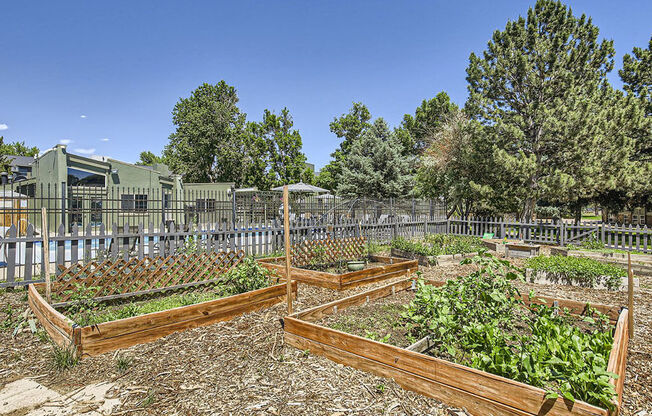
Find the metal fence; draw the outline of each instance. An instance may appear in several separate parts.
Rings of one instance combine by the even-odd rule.
[[[139,224],[164,224],[168,229],[170,224],[217,224],[226,223],[232,225],[258,223],[277,220],[282,217],[282,192],[188,189],[178,190],[165,188],[68,186],[53,184],[17,184],[2,185],[0,189],[0,238],[12,224],[16,225],[19,235],[25,235],[28,224],[34,224],[36,234],[41,232],[41,208],[46,207],[48,214],[48,227],[50,232],[58,232],[62,224],[66,233],[71,233],[74,225],[85,231],[89,226],[98,233],[101,224],[110,232],[116,224],[122,231],[126,225],[132,231],[136,230]],[[349,219],[369,221],[385,221],[391,218],[411,219],[422,218],[441,218],[445,216],[444,204],[438,200],[400,199],[344,198],[328,195],[319,195],[300,193],[290,193],[290,219],[295,220],[314,220],[320,223]]]

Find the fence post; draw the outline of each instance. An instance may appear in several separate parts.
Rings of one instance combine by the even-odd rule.
[[[560,246],[565,246],[566,242],[565,234],[566,234],[565,228],[565,224],[563,220],[564,219],[560,219]]]
[[[16,243],[17,242],[13,241],[6,244],[6,263],[7,261],[6,269],[7,271],[6,275],[7,283],[12,283],[15,281],[16,259]],[[9,228],[7,233],[7,237],[11,239],[16,239],[18,235],[17,228],[15,224],[11,224],[10,228]]]
[[[232,201],[232,224],[234,231],[236,227],[236,198],[235,187],[231,187]]]
[[[499,219],[500,223],[500,238],[504,239],[506,238],[505,229],[505,225],[504,218],[501,218]]]
[[[66,184],[65,182],[61,182],[61,222],[64,226],[65,228],[66,218]]]

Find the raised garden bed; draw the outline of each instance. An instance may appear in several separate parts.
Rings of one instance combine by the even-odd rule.
[[[342,290],[387,279],[404,275],[417,271],[418,267],[417,261],[369,254],[363,237],[354,237],[341,239],[327,239],[302,242],[291,247],[291,268],[292,280],[332,289]],[[284,278],[286,278],[285,257],[275,257],[256,260],[264,267],[275,272]],[[363,270],[349,271],[346,264],[351,261],[364,261]]]
[[[551,247],[551,255],[557,255],[571,257],[582,257],[589,258],[603,262],[617,265],[623,268],[627,268],[628,263],[627,252],[607,249],[597,249],[593,250],[585,249],[576,249],[568,247]],[[631,263],[634,274],[640,276],[652,276],[652,255],[644,254],[631,253]]]
[[[418,270],[418,265],[416,260],[409,260],[391,257],[372,255],[368,257],[368,261],[363,270],[342,272],[313,270],[306,268],[312,266],[291,266],[291,280],[331,289],[342,290],[387,279],[410,274]],[[276,271],[281,277],[286,278],[285,257],[277,257],[275,258],[266,258],[257,260],[263,267]]]
[[[421,266],[447,265],[459,263],[462,259],[472,257],[477,255],[479,249],[483,248],[482,242],[479,238],[467,236],[461,236],[445,234],[428,235],[422,239],[416,239],[410,240],[400,237],[393,240],[391,246],[391,256],[417,260]]]
[[[510,243],[522,244],[524,242],[520,240],[491,239],[482,239],[482,244],[489,250],[495,251],[500,254],[505,254],[506,250],[506,245]]]
[[[273,284],[274,277],[265,284],[258,282],[259,289],[239,293],[248,283],[243,275],[248,269],[239,267],[244,254],[240,254],[222,253],[203,254],[164,258],[110,262],[106,261],[92,267],[76,266],[61,274],[69,278],[53,282],[53,297],[57,302],[50,305],[43,297],[44,283],[28,285],[28,300],[30,307],[53,341],[62,348],[74,348],[79,357],[92,356],[114,350],[152,341],[172,333],[231,319],[241,314],[262,309],[283,301],[286,296],[286,284]],[[188,305],[142,314],[138,311],[156,308],[166,304],[178,304],[169,293],[191,290],[202,291],[200,295],[182,298],[181,303],[193,303]],[[223,276],[229,276],[229,290],[222,290],[227,286]],[[206,293],[217,286],[221,289],[212,295]],[[125,315],[129,317],[113,320],[107,317]],[[247,267],[259,267],[252,259]],[[142,299],[156,297],[153,303]],[[297,288],[295,283],[292,288],[295,297]],[[125,287],[138,290],[124,291]],[[116,307],[115,302],[124,302]],[[75,323],[72,317],[83,324]]]
[[[399,346],[379,341],[387,341],[385,334],[366,330],[361,334],[357,335],[332,328],[334,322],[346,326],[345,316],[378,301],[386,303],[384,307],[391,311],[391,299],[404,297],[417,287],[416,281],[411,278],[303,311],[284,318],[285,339],[288,344],[326,357],[337,362],[393,379],[404,388],[432,397],[449,405],[466,409],[473,414],[482,415],[613,415],[617,414],[621,405],[625,371],[628,339],[627,309],[603,305],[590,305],[595,310],[606,315],[615,327],[613,331],[613,343],[608,356],[606,370],[618,376],[609,380],[615,391],[610,410],[578,400],[556,397],[548,390],[420,352],[429,348],[427,339],[409,346],[406,338],[397,337]],[[537,296],[534,300],[525,295],[522,299],[524,306],[545,305],[579,315],[587,312],[587,303]],[[362,310],[357,314],[364,317],[369,316],[380,325],[393,320],[378,317],[372,312]],[[444,282],[425,282],[433,286],[444,286]]]
[[[540,246],[536,245],[519,243],[507,243],[505,249],[505,256],[515,258],[527,258],[531,257],[538,256],[540,252]]]

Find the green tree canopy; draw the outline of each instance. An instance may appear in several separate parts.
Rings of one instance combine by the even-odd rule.
[[[604,127],[605,101],[607,88],[606,75],[613,67],[614,50],[612,41],[598,40],[598,29],[587,16],[577,17],[559,1],[538,0],[534,7],[528,10],[527,18],[520,17],[515,21],[508,21],[504,31],[495,31],[482,57],[471,54],[467,74],[469,97],[466,106],[467,113],[485,126],[486,139],[491,145],[495,168],[494,175],[486,178],[484,185],[490,186],[497,183],[510,184],[502,189],[517,207],[522,219],[531,219],[538,199],[543,199],[578,204],[583,200],[594,196],[596,188],[595,177],[601,174],[603,147],[605,143]]]
[[[26,145],[24,141],[17,141],[9,143],[5,143],[4,136],[0,136],[0,169],[4,172],[9,172],[9,161],[6,156],[21,156],[36,157],[40,151],[38,147],[30,147]]]
[[[332,160],[325,167],[321,169],[316,181],[318,186],[331,190],[336,190],[341,179],[342,173],[342,166],[353,145],[370,126],[371,115],[367,107],[362,102],[354,102],[349,112],[335,118],[329,125],[330,129],[336,136],[342,140],[338,148],[331,154]]]
[[[486,148],[481,124],[471,121],[460,109],[455,109],[440,119],[436,128],[430,133],[429,144],[422,154],[416,176],[416,193],[430,198],[443,198],[448,206],[447,215],[468,216],[472,210],[475,214],[493,212],[500,207],[500,194],[495,187],[482,186],[485,177],[492,169],[490,159],[486,158]]]
[[[647,49],[639,47],[634,48],[631,55],[625,54],[623,58],[623,68],[618,72],[624,84],[624,90],[646,101],[646,116],[652,116],[652,37],[651,35]]]
[[[402,154],[402,148],[401,144],[382,118],[377,118],[373,124],[362,133],[361,137],[353,142],[349,153],[343,162],[341,179],[337,188],[338,193],[347,196],[387,197],[406,196],[413,189],[412,165],[412,158]]]
[[[138,162],[136,162],[136,165],[145,166],[152,166],[155,164],[160,163],[164,163],[163,161],[163,157],[155,155],[153,152],[149,151],[144,151],[140,153]]]
[[[263,119],[254,130],[254,135],[261,145],[264,143],[266,147],[264,156],[268,163],[265,170],[264,182],[257,185],[262,189],[268,189],[273,187],[300,181],[304,173],[306,158],[302,151],[302,139],[298,130],[293,129],[293,120],[287,108],[283,108],[278,116],[269,110],[264,110]]]
[[[181,174],[187,182],[235,182],[240,186],[243,177],[242,160],[246,147],[244,140],[245,114],[241,113],[237,105],[238,99],[236,89],[225,82],[221,81],[215,85],[205,83],[201,85],[187,98],[181,98],[173,109],[173,122],[177,130],[169,136],[169,142],[164,151],[164,156],[172,171]]]
[[[420,106],[416,110],[414,116],[405,113],[401,126],[397,131],[397,135],[404,146],[408,154],[420,155],[427,148],[435,133],[435,132],[446,116],[458,108],[456,104],[452,103],[447,93],[442,91],[433,98],[429,100],[423,100]]]

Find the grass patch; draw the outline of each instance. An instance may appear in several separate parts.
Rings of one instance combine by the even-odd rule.
[[[77,356],[76,349],[72,344],[62,347],[59,346],[53,343],[51,351],[51,361],[53,368],[59,371],[63,371],[71,368],[77,365],[79,361],[79,357]]]
[[[535,272],[546,272],[548,277],[572,284],[577,284],[582,286],[593,287],[597,284],[604,284],[607,288],[612,289],[619,287],[622,283],[622,278],[627,276],[627,272],[620,267],[593,259],[583,257],[547,256],[543,255],[527,259],[525,265]]]
[[[119,372],[124,372],[131,366],[133,362],[133,358],[129,356],[121,354],[116,355],[116,367]]]

